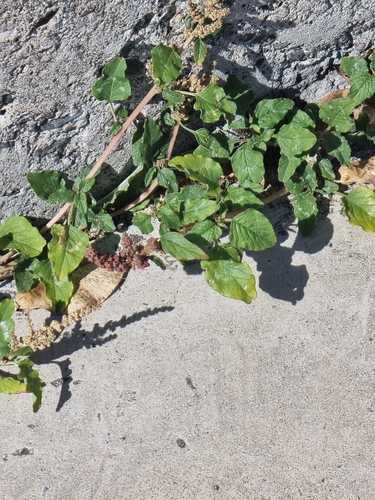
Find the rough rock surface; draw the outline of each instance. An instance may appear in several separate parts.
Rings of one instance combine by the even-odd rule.
[[[0,51],[2,63],[0,71],[0,218],[14,214],[45,215],[53,210],[39,201],[27,186],[25,177],[28,172],[47,168],[60,170],[72,176],[99,156],[108,140],[109,114],[105,105],[94,100],[89,90],[105,63],[116,55],[127,57],[133,93],[128,105],[132,109],[151,85],[144,68],[151,48],[159,41],[170,43],[181,31],[187,2],[178,0],[110,0],[103,2],[92,0],[45,0],[41,1],[3,0],[0,9]],[[257,95],[300,95],[310,101],[345,83],[335,73],[335,66],[343,55],[351,53],[366,54],[371,48],[375,6],[373,0],[346,0],[339,2],[324,0],[294,0],[278,1],[250,0],[245,2],[230,1],[231,13],[227,20],[224,34],[212,43],[211,57],[216,58],[222,77],[232,72],[249,83]],[[112,182],[124,175],[129,155],[116,152],[109,160],[113,168],[106,175],[107,182]]]

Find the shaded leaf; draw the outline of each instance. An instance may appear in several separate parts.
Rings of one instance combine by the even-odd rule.
[[[34,266],[38,261],[37,259],[33,259],[24,257],[20,257],[22,258],[17,259],[16,266],[14,273],[17,290],[20,293],[24,293],[29,291],[33,285],[35,280],[34,271]]]
[[[338,132],[329,132],[324,138],[323,144],[328,154],[336,158],[343,164],[348,166],[350,163],[351,150],[348,142],[345,137]]]
[[[228,101],[232,108],[232,115],[244,115],[249,107],[250,103],[254,100],[254,96],[249,86],[242,82],[234,75],[229,75],[223,87]]]

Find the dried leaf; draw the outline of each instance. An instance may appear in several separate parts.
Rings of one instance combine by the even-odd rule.
[[[318,104],[321,106],[335,99],[340,98],[344,98],[348,95],[350,88],[345,88],[347,89],[340,89],[332,92],[321,99]]]
[[[365,113],[368,117],[369,121],[369,124],[375,124],[375,108],[367,104],[364,104],[357,108],[353,111],[353,118],[357,120],[361,114]]]
[[[117,272],[111,272],[104,269],[98,268],[93,264],[87,264],[75,270],[72,275],[72,280],[76,290],[67,309],[67,314],[73,314],[80,310],[90,308],[98,308],[120,285],[125,273]],[[45,309],[53,312],[52,302],[46,297],[44,284],[40,283],[28,293],[21,294],[17,294],[15,302],[18,308],[23,310],[40,309]]]
[[[375,156],[374,156],[366,160],[362,160],[351,163],[349,167],[341,166],[339,169],[340,179],[338,183],[346,185],[356,184],[371,184],[375,186]]]
[[[98,308],[120,285],[124,277],[124,273],[118,272],[111,272],[97,267],[93,264],[88,264],[78,268],[73,274],[72,278],[75,288],[78,287],[67,309],[68,314],[72,314],[82,309],[89,307]]]

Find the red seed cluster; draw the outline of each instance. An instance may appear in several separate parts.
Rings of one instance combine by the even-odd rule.
[[[147,245],[146,249],[142,244],[137,244],[125,233],[122,238],[123,249],[120,253],[110,254],[91,247],[87,247],[85,256],[88,261],[96,265],[109,271],[116,271],[125,273],[131,269],[143,269],[149,266],[149,259],[148,254],[151,250]]]

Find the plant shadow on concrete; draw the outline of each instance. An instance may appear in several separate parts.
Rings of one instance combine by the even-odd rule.
[[[171,311],[175,308],[171,306],[164,306],[162,307],[148,308],[143,311],[135,313],[129,316],[124,316],[118,320],[111,320],[102,325],[95,323],[91,329],[86,329],[82,327],[82,320],[79,320],[70,330],[69,336],[63,335],[47,349],[34,352],[31,357],[34,363],[40,366],[41,365],[53,363],[59,366],[62,377],[51,382],[55,387],[61,386],[60,397],[55,411],[60,411],[66,402],[72,397],[71,388],[71,384],[74,384],[74,374],[71,368],[70,356],[77,351],[84,349],[88,350],[103,346],[105,344],[114,340],[118,337],[117,333],[107,334],[110,332],[115,332],[119,329],[123,329],[134,323],[155,315]],[[62,357],[67,357],[61,361]]]

